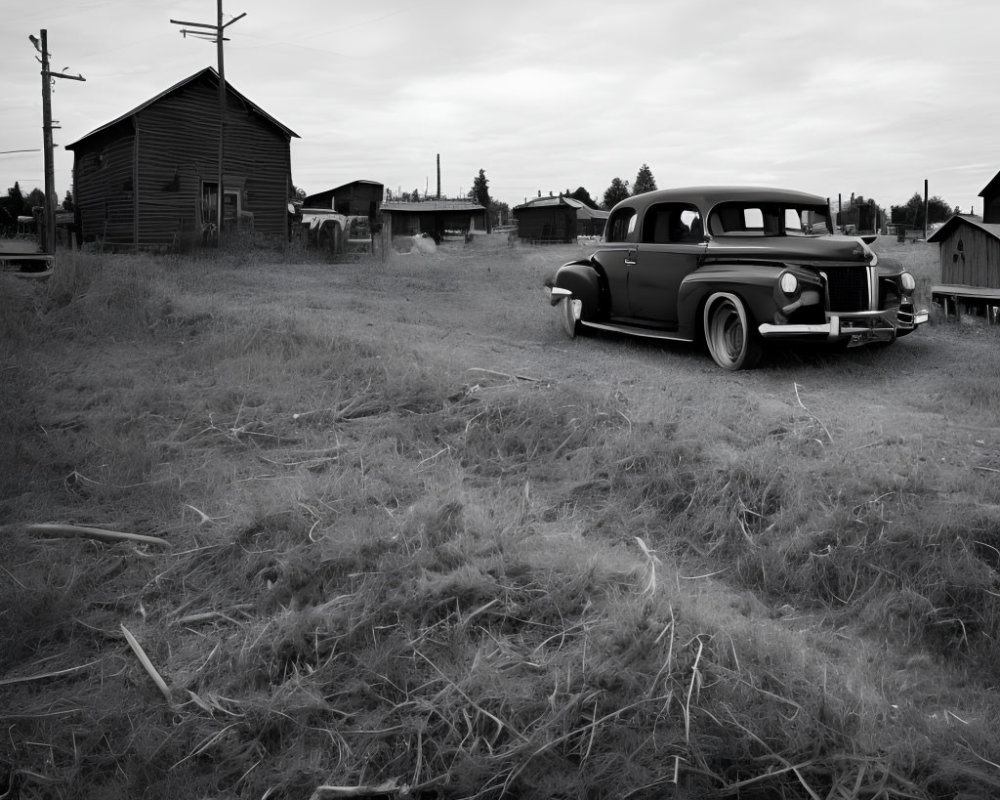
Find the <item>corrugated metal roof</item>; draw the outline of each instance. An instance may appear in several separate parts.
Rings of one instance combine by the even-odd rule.
[[[124,114],[92,131],[74,142],[66,146],[66,150],[71,150],[87,139],[101,132],[138,113],[168,95],[206,76],[210,77],[218,86],[219,76],[215,68],[207,67],[177,83]],[[226,82],[228,91],[237,97],[277,127],[291,137],[300,138],[296,133],[279,122],[260,107],[234,88],[228,80]]]
[[[515,207],[517,209],[544,207],[564,205],[576,208],[587,207],[584,203],[574,198],[566,196],[550,196],[548,197],[535,198]]]
[[[428,200],[419,202],[387,201],[382,203],[381,210],[390,212],[395,211],[417,212],[440,211],[486,211],[484,207],[471,201],[453,200]]]

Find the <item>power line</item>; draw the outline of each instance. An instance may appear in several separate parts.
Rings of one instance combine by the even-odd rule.
[[[223,220],[225,124],[226,118],[226,85],[224,63],[223,43],[229,40],[224,37],[225,29],[246,16],[245,12],[223,24],[223,0],[217,0],[217,19],[216,24],[189,22],[171,19],[170,23],[183,26],[180,33],[186,38],[189,34],[196,38],[207,39],[216,43],[217,51],[219,86],[219,125],[217,203],[217,223],[216,236],[221,237]]]

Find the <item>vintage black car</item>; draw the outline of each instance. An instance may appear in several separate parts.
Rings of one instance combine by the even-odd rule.
[[[601,329],[682,342],[704,341],[716,364],[730,370],[751,368],[759,361],[764,341],[775,340],[837,343],[847,346],[876,342],[889,343],[927,321],[927,312],[913,307],[914,277],[902,269],[881,265],[866,239],[834,235],[826,199],[798,191],[753,187],[698,187],[655,191],[627,198],[612,209],[601,242],[589,259],[571,262],[560,267],[549,285],[551,304],[559,307],[566,332],[572,337],[587,329]]]

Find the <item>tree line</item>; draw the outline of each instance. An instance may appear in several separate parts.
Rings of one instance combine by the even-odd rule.
[[[911,229],[922,229],[926,225],[944,221],[956,213],[961,213],[959,208],[953,208],[939,196],[930,197],[926,204],[920,193],[914,193],[905,203],[891,206],[888,212],[872,199],[852,195],[851,203],[840,209],[842,217],[846,217],[853,207],[867,206],[870,211],[869,218],[897,225],[903,225]],[[562,195],[581,201],[591,208],[609,210],[621,200],[657,189],[657,183],[648,164],[643,163],[638,171],[634,182],[630,185],[628,181],[616,176],[605,191],[600,203],[582,186],[573,191],[567,189]]]
[[[13,236],[17,233],[18,217],[33,217],[35,209],[44,208],[45,198],[44,191],[36,187],[25,195],[18,182],[15,181],[14,186],[7,189],[6,195],[0,198],[0,236],[8,237]],[[68,211],[73,211],[73,200],[71,191],[67,191],[66,196],[62,204],[63,210]]]

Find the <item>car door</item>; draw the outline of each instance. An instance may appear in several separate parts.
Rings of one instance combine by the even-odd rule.
[[[639,324],[670,330],[676,329],[678,322],[677,298],[681,281],[697,268],[705,249],[701,217],[696,207],[686,203],[660,203],[647,209],[642,226],[640,241],[635,250],[633,261],[629,266],[629,305],[632,318]]]
[[[606,308],[609,319],[627,319],[631,317],[629,305],[629,271],[637,250],[637,224],[638,216],[634,207],[617,207],[609,218],[605,231],[605,241],[594,255],[594,259],[600,264],[603,270],[607,288]]]

